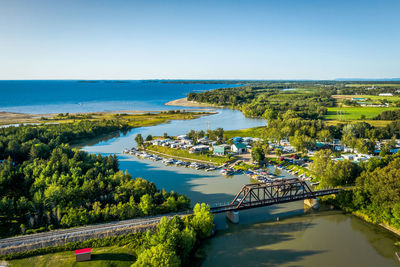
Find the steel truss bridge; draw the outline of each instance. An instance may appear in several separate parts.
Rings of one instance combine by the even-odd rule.
[[[312,191],[305,181],[302,181],[297,178],[285,179],[273,182],[261,183],[247,184],[242,187],[240,191],[235,197],[231,203],[218,206],[211,207],[211,212],[216,213],[220,213],[230,211],[236,211],[284,203],[308,199],[314,199],[317,197],[339,193],[339,189],[331,189]]]

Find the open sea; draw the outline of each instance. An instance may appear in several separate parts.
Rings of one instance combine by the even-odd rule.
[[[236,85],[218,84],[188,84],[168,83],[160,81],[88,81],[66,80],[35,80],[7,81],[0,81],[0,111],[40,114],[50,113],[111,111],[120,110],[160,110],[177,109],[176,107],[164,106],[165,103],[172,100],[185,97],[188,93],[193,91],[197,92],[219,88],[231,87]]]

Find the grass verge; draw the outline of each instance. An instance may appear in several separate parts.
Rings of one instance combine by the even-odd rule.
[[[208,153],[204,154],[190,153],[186,150],[166,147],[153,145],[150,145],[145,148],[149,152],[156,152],[164,154],[173,157],[184,160],[191,160],[200,161],[204,163],[209,163],[222,164],[229,160],[226,156],[213,156],[212,154]]]

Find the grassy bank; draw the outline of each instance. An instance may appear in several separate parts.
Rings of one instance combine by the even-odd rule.
[[[121,236],[112,237],[108,237],[101,239],[93,239],[81,242],[67,243],[64,245],[44,248],[2,256],[1,259],[7,260],[12,266],[126,266],[166,266],[189,266],[192,257],[195,251],[202,241],[210,236],[214,227],[213,216],[208,205],[204,204],[196,204],[193,210],[193,214],[183,218],[178,216],[171,218],[163,217],[158,225],[156,230],[143,233],[133,233]],[[76,259],[73,250],[88,247],[92,248],[92,259],[89,261],[76,263]]]
[[[374,225],[382,227],[391,232],[399,237],[400,237],[400,229],[394,226],[387,222],[380,222],[376,220],[370,215],[366,211],[355,209],[352,208],[342,204],[340,200],[338,199],[336,195],[330,195],[326,196],[318,197],[321,204],[329,205],[333,205],[336,208],[340,209],[357,217],[365,221]],[[353,187],[350,187],[342,190],[346,191],[350,191],[355,188]]]
[[[171,111],[169,112],[161,112],[141,113],[133,112],[123,113],[107,112],[85,113],[66,113],[54,114],[43,116],[39,114],[16,114],[8,113],[8,115],[0,116],[0,125],[26,123],[69,123],[85,121],[93,121],[112,120],[120,122],[122,124],[126,124],[132,127],[152,126],[172,120],[188,120],[197,118],[201,116],[215,114],[212,112],[177,112]]]
[[[64,245],[51,247],[47,247],[30,251],[11,254],[0,257],[5,260],[6,260],[14,266],[76,266],[75,259],[74,250],[88,247],[92,248],[92,260],[89,262],[79,263],[79,266],[130,266],[136,259],[136,250],[144,243],[145,233],[135,233],[122,236],[108,237],[101,239],[91,239],[86,241],[67,243]]]
[[[191,153],[190,153],[186,150],[172,148],[160,146],[152,145],[150,145],[145,148],[149,152],[156,152],[164,154],[174,158],[176,158],[184,160],[191,160],[200,161],[204,163],[212,163],[221,165],[222,164],[229,160],[228,159],[225,155],[224,157],[220,156],[214,156],[210,153],[203,154]]]
[[[105,247],[92,249],[92,260],[90,261],[77,263],[75,258],[74,251],[66,251],[54,253],[31,257],[27,258],[8,261],[12,266],[20,267],[27,266],[34,266],[38,267],[45,266],[63,266],[67,267],[72,266],[88,266],[101,267],[106,266],[125,267],[129,267],[136,259],[136,255],[135,250],[129,248],[125,246],[123,247],[113,246],[111,247]]]
[[[266,127],[262,126],[261,127],[257,127],[244,129],[227,131],[224,132],[224,137],[227,139],[229,139],[233,137],[253,137],[262,138],[264,134]]]

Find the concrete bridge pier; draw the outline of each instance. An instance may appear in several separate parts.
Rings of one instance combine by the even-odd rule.
[[[313,198],[309,199],[304,199],[304,204],[314,209],[318,209],[319,207],[319,202],[318,198]]]
[[[238,224],[239,222],[239,212],[237,211],[230,211],[226,212],[226,217],[233,223]]]

